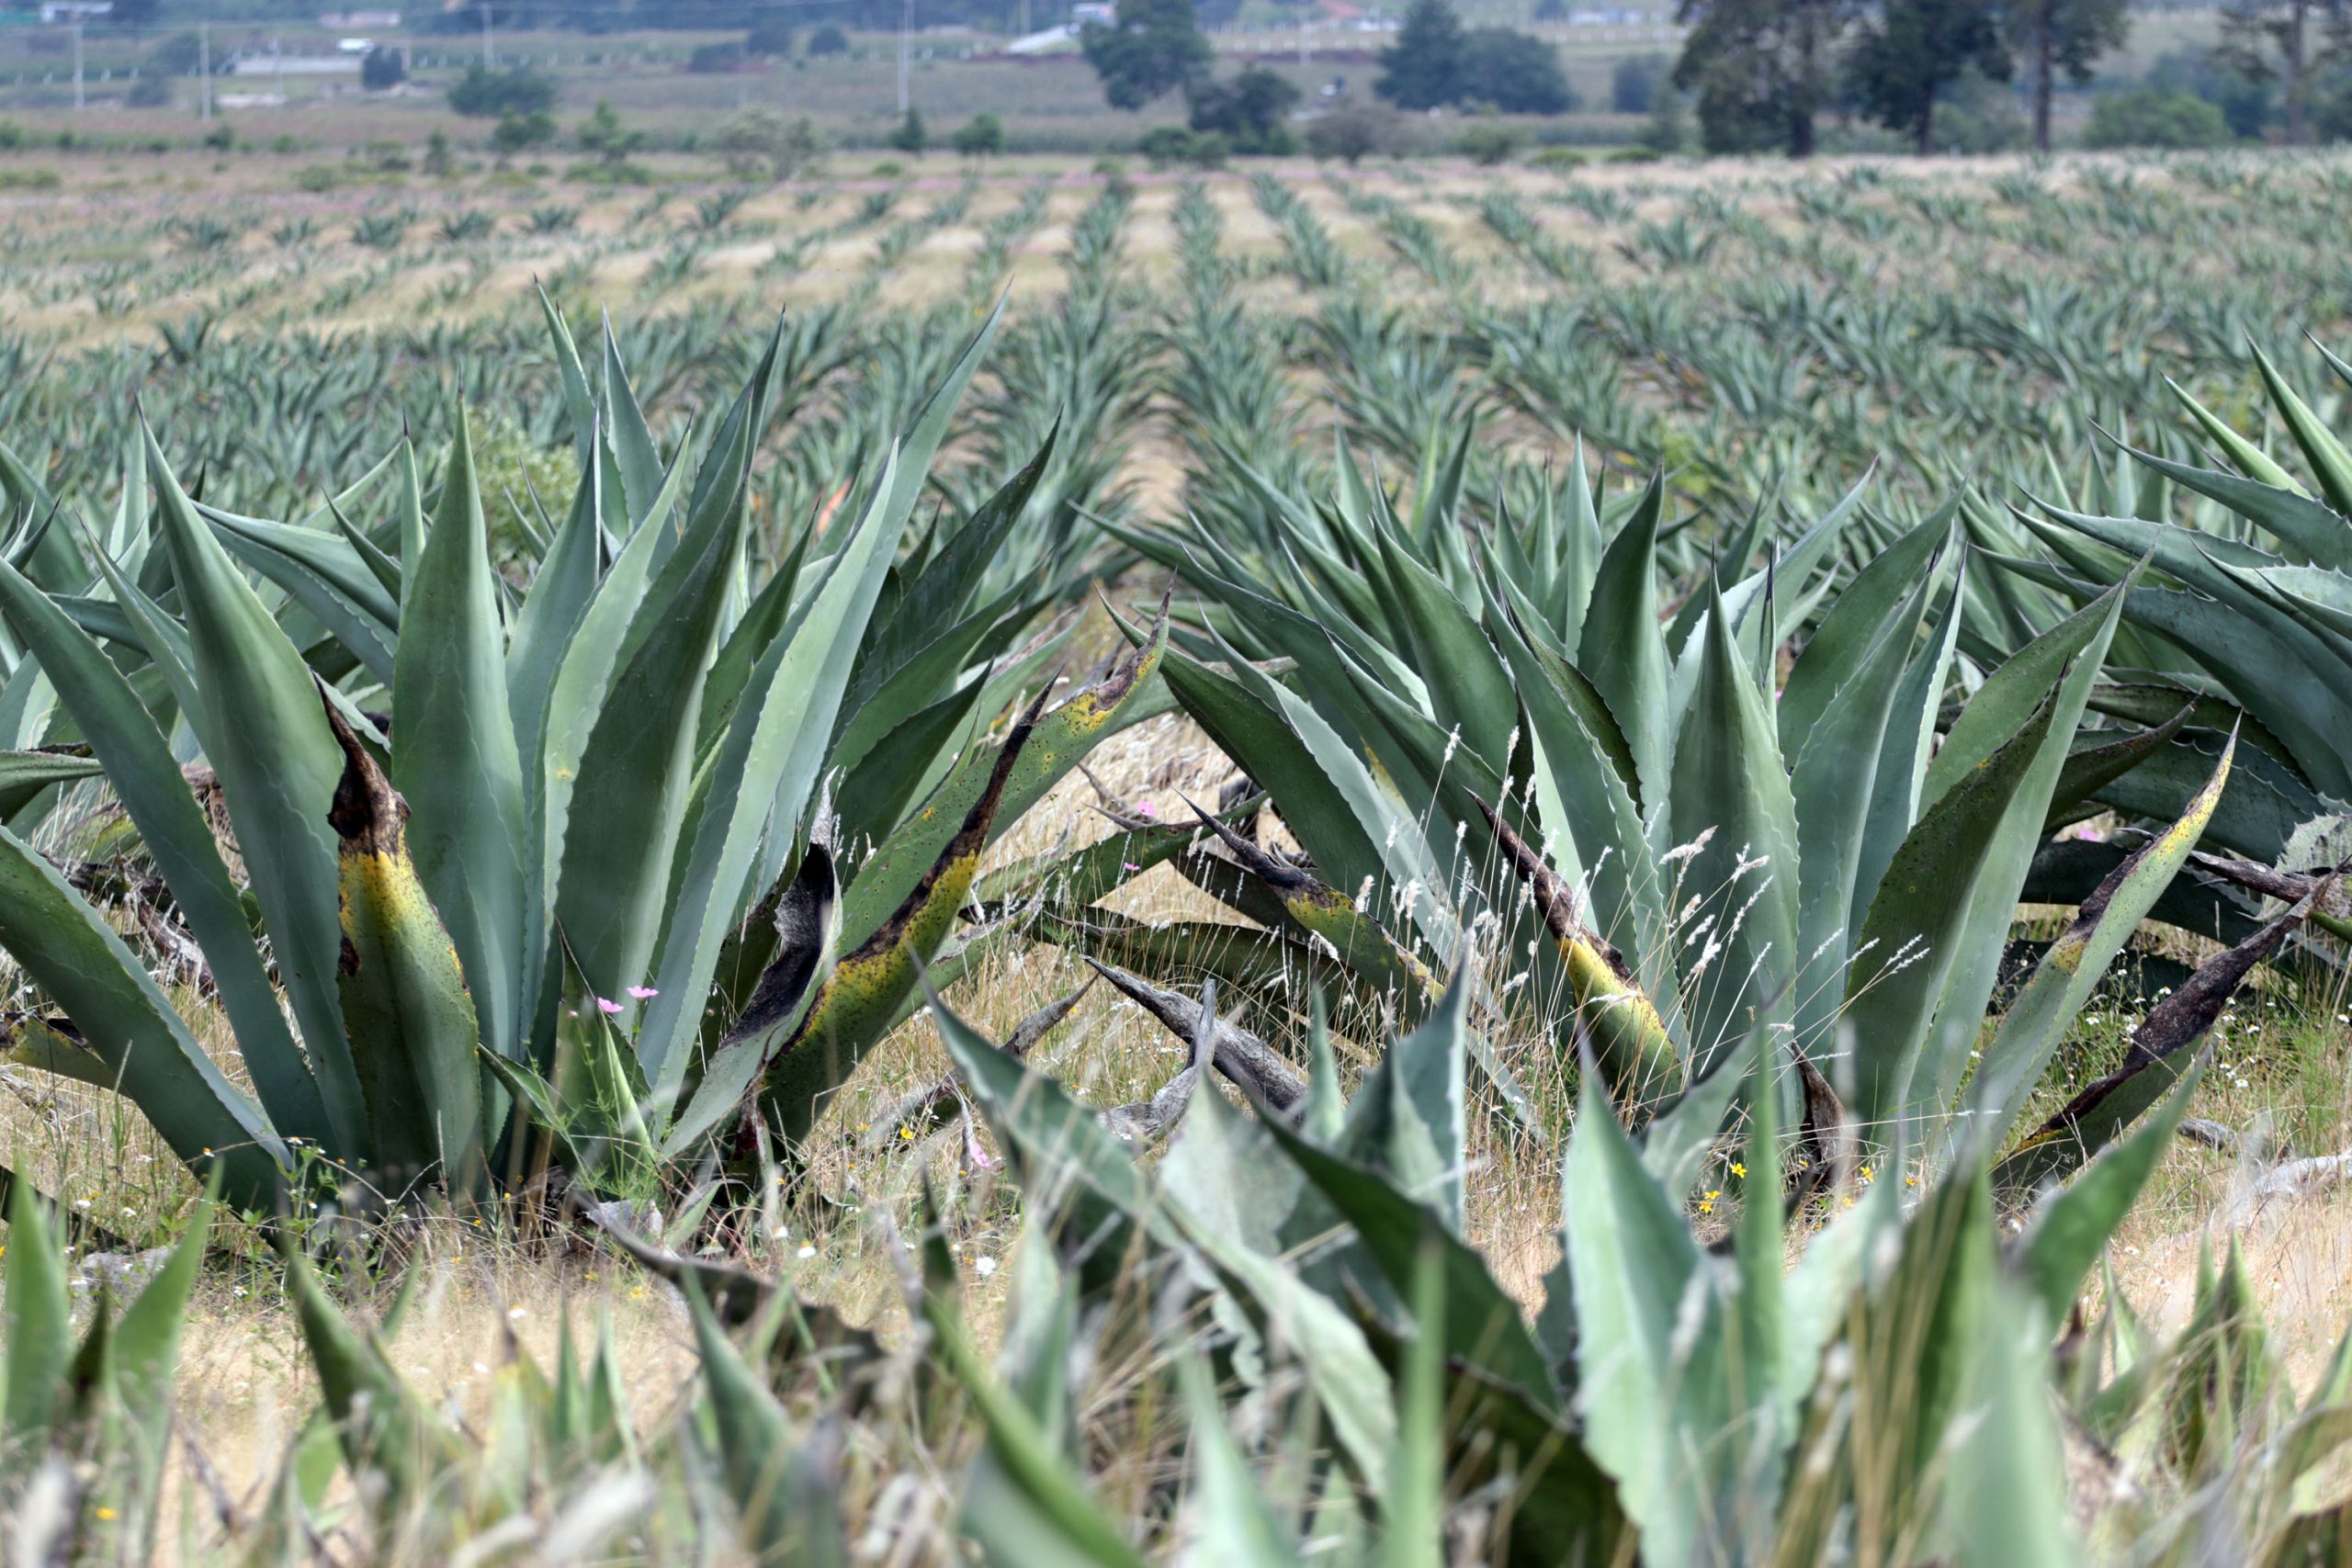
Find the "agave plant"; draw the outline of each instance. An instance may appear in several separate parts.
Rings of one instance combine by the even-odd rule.
[[[1953,508],[1939,511],[1849,573],[1837,558],[1859,496],[1765,551],[1770,508],[1754,509],[1671,615],[1657,579],[1665,490],[1654,479],[1611,537],[1578,464],[1555,507],[1473,534],[1456,523],[1461,464],[1425,462],[1409,513],[1361,477],[1312,510],[1268,494],[1261,526],[1280,546],[1242,557],[1207,533],[1126,535],[1204,596],[1167,669],[1176,696],[1273,801],[1328,908],[1395,911],[1394,945],[1442,965],[1473,929],[1493,925],[1538,1014],[1554,1019],[1563,1053],[1589,1042],[1622,1102],[1660,1107],[1705,1079],[1721,1055],[1761,1029],[1803,1064],[1814,1140],[1826,1158],[1850,1141],[1944,1143],[1951,1127],[2016,1120],[2075,1013],[2206,829],[2231,770],[2226,744],[2157,835],[2118,862],[2004,1014],[1990,1013],[2012,919],[2043,839],[2072,807],[2146,756],[2161,730],[2078,749],[2075,740],[2132,586],[2119,583],[1983,672],[1968,701],[1947,714],[1964,586]],[[2230,987],[2312,908],[2301,887],[2294,901],[2150,1022],[2134,1069],[2166,1064],[2109,1106],[2143,1108],[2177,1070]],[[2077,1114],[2065,1139],[2038,1138],[2035,1174],[2052,1176],[2114,1135],[2119,1124]]]
[[[1900,1183],[1885,1179],[1818,1216],[1792,1273],[1782,1176],[1793,1176],[1769,1081],[1782,1066],[1766,1036],[1725,1068],[1755,1112],[1736,1143],[1718,1145],[1712,1117],[1669,1113],[1636,1143],[1590,1076],[1566,1157],[1562,1261],[1539,1314],[1525,1316],[1464,1239],[1468,982],[1458,976],[1423,1025],[1395,1042],[1344,1103],[1326,1037],[1317,1033],[1312,1088],[1296,1109],[1246,1115],[1196,1087],[1166,1156],[1148,1172],[1102,1119],[938,1008],[933,1016],[1032,1205],[1000,1368],[981,1363],[962,1324],[950,1274],[933,1272],[923,1303],[939,1356],[970,1390],[991,1444],[969,1484],[964,1522],[998,1561],[1052,1543],[1092,1562],[1141,1562],[1128,1530],[1091,1501],[1060,1367],[1119,1351],[1193,1297],[1208,1298],[1182,1365],[1195,1487],[1190,1517],[1196,1546],[1257,1562],[1300,1562],[1316,1539],[1348,1562],[1438,1561],[1443,1520],[1473,1553],[1553,1562],[1939,1560],[1999,1544],[2001,1561],[2059,1564],[2074,1557],[2055,1424],[2033,1369],[2172,1133],[2186,1094],[2000,1244],[1982,1142],[1905,1213]],[[1209,1071],[1206,1030],[1180,1089]],[[1254,1412],[1244,1437],[1227,1405]]]
[[[304,525],[198,508],[151,436],[143,458],[158,521],[153,548],[90,552],[103,587],[90,595],[47,592],[10,568],[0,608],[107,778],[239,1043],[253,1092],[229,1080],[104,913],[20,836],[0,835],[10,897],[0,940],[51,1004],[12,1020],[14,1060],[121,1090],[192,1165],[220,1164],[237,1203],[266,1208],[305,1145],[392,1196],[430,1179],[464,1194],[533,1173],[535,1138],[551,1138],[575,1181],[634,1197],[750,1102],[795,1139],[866,1049],[912,1008],[918,964],[940,958],[983,848],[1102,736],[1153,711],[1155,647],[1045,713],[1046,672],[1068,630],[1013,648],[1042,603],[1026,585],[988,586],[997,550],[1035,485],[1046,454],[967,519],[901,549],[925,471],[995,324],[972,342],[867,489],[856,521],[798,534],[772,576],[747,592],[751,473],[775,367],[774,341],[705,451],[661,458],[608,337],[601,400],[551,315],[583,459],[571,506],[518,592],[493,573],[463,419],[432,507],[405,448]],[[168,739],[184,733],[217,781],[244,876],[233,881]],[[1023,688],[1040,692],[999,746],[965,742]],[[390,521],[371,532],[349,514],[390,500]],[[831,776],[834,810],[817,823],[820,782]]]

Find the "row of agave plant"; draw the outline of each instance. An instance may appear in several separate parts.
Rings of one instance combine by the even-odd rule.
[[[2095,484],[2110,512],[1955,505],[1899,526],[1854,496],[1796,529],[1768,499],[1696,558],[1659,482],[1614,497],[1577,462],[1532,509],[1467,526],[1468,439],[1431,443],[1401,496],[1341,457],[1320,504],[1261,482],[1232,527],[1112,528],[1123,548],[1178,574],[1183,602],[1122,624],[1133,647],[1053,705],[1072,585],[1009,548],[1052,447],[968,513],[916,524],[928,473],[995,327],[984,326],[885,461],[753,568],[751,472],[769,414],[771,348],[706,445],[660,451],[608,338],[596,379],[550,312],[580,471],[573,504],[515,583],[494,570],[462,421],[433,491],[407,447],[296,524],[206,507],[142,431],[111,521],[85,525],[17,468],[0,604],[10,636],[0,942],[32,987],[8,1059],[123,1094],[222,1199],[278,1239],[337,1445],[397,1550],[432,1561],[463,1522],[514,1506],[310,1278],[289,1204],[487,1206],[558,1189],[699,1306],[705,1401],[658,1442],[639,1442],[596,1372],[514,1373],[514,1439],[563,1468],[560,1494],[670,1463],[699,1474],[764,1561],[839,1552],[837,1425],[914,1364],[919,1424],[957,1386],[985,1446],[966,1477],[964,1521],[992,1557],[1132,1562],[1168,1529],[1162,1499],[1117,1519],[1091,1497],[1073,1368],[1145,1362],[1187,1414],[1186,1550],[1218,1559],[1437,1561],[1446,1538],[1541,1562],[2075,1561],[2050,1387],[2107,1463],[2211,1495],[2153,1526],[2160,1554],[2226,1537],[2266,1557],[2335,1539],[2307,1484],[2341,1438],[2342,1367],[2300,1416],[2266,1355],[2234,1261],[2167,1348],[2110,1292],[2098,1327],[2074,1321],[2083,1285],[2182,1115],[2199,1037],[2257,963],[2328,964],[2340,906],[2319,850],[2341,781],[2350,457],[2283,384],[2271,389],[2316,498],[2273,457],[2203,415],[2234,474],[2154,459]],[[910,1248],[915,1347],[888,1353],[757,1280],[639,1239],[640,1202],[787,1164],[866,1052],[995,948],[1039,940],[1075,948],[1190,1044],[1195,1061],[1148,1102],[1090,1111],[1020,1059],[1066,1002],[999,1047],[932,1006],[967,1095],[1008,1154],[1030,1218],[999,1364],[978,1354],[934,1228]],[[9,1248],[11,1483],[65,1532],[142,1543],[154,1528],[164,1388],[200,1235],[122,1318],[68,1358],[47,1242]],[[1194,825],[1120,814],[1111,838],[980,874],[988,846],[1108,735],[1181,707],[1249,778]],[[1464,1238],[1483,1108],[1564,1154],[1563,1260],[1531,1321]],[[2218,951],[2149,1010],[2119,1070],[2027,1126],[2060,1040],[2143,919],[2216,938]],[[1161,864],[1248,921],[1147,925],[1102,900]],[[2020,901],[2079,911],[2004,985]],[[189,998],[232,1031],[250,1091],[200,1044]],[[104,1486],[38,1458],[81,1443],[123,1458]],[[313,1468],[276,1506],[288,1539],[322,1503]],[[2092,812],[2130,826],[2103,844],[2052,837]],[[1332,1033],[1377,1060],[1347,1099]],[[71,784],[102,773],[112,807],[76,818]],[[2208,498],[2190,528],[2167,486]],[[1303,1036],[1306,1071],[1263,1036]]]

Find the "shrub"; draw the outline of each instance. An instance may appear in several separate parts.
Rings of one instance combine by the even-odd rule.
[[[502,118],[493,129],[491,140],[492,148],[503,157],[553,142],[557,134],[557,127],[552,115],[543,110],[526,115],[512,115]]]
[[[2221,108],[2184,90],[2142,88],[2100,97],[2095,104],[2081,142],[2086,148],[2098,149],[2134,147],[2180,149],[2225,145],[2233,140]]]
[[[1519,151],[1524,141],[1522,133],[1514,127],[1489,122],[1467,125],[1454,137],[1453,151],[1482,166],[1497,166],[1506,162]]]
[[[1528,167],[1552,172],[1563,173],[1581,167],[1590,161],[1588,154],[1576,149],[1555,146],[1543,148],[1531,154],[1527,161]]]
[[[1232,151],[1227,139],[1219,132],[1197,133],[1184,127],[1166,126],[1154,128],[1137,140],[1136,150],[1158,171],[1183,165],[1203,169],[1222,168]]]
[[[215,123],[212,128],[200,138],[201,144],[216,152],[225,152],[232,151],[235,146],[235,134],[232,128],[223,119]]]
[[[950,144],[958,154],[968,157],[980,157],[1002,153],[1005,149],[1005,132],[1001,119],[993,113],[983,112],[975,116],[953,134]]]
[[[124,99],[127,106],[134,107],[160,107],[169,106],[173,100],[173,83],[164,72],[151,68],[143,72],[134,80]]]
[[[687,69],[690,73],[710,74],[732,73],[745,63],[745,47],[741,42],[734,40],[721,40],[699,46],[693,50],[688,58]]]
[[[797,35],[791,26],[778,22],[765,22],[752,27],[747,33],[743,47],[746,55],[754,58],[774,58],[790,56]]]
[[[447,100],[454,112],[471,118],[524,118],[553,109],[557,96],[557,85],[553,78],[525,66],[495,73],[476,62],[448,91]]]
[[[575,133],[579,149],[609,164],[622,163],[643,146],[649,139],[645,132],[626,127],[608,101],[600,99],[594,112]]]
[[[811,56],[825,56],[843,54],[849,51],[849,41],[846,34],[838,25],[828,23],[814,29],[809,36],[807,53]]]
[[[1398,117],[1383,106],[1370,102],[1344,99],[1307,124],[1304,136],[1309,152],[1319,160],[1338,159],[1351,166],[1364,157],[1388,151],[1395,143]]]
[[[298,188],[310,194],[323,194],[334,190],[342,182],[342,172],[331,164],[311,164],[298,171],[293,180]]]

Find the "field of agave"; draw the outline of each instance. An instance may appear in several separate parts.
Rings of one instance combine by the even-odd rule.
[[[2129,164],[1255,175],[1154,184],[1031,173],[559,208],[485,186],[399,214],[278,197],[61,198],[0,238],[0,806],[1,1101],[0,1516],[22,1562],[1627,1564],[2352,1562],[2352,1341],[2334,1283],[2290,1332],[2272,1321],[2280,1226],[2334,1260],[2352,976],[2352,365],[2340,220],[2352,163],[2257,155]],[[2170,1300],[2127,1260],[2165,1235],[2192,1258]],[[441,1376],[426,1335],[469,1334],[471,1377]],[[243,1395],[275,1356],[271,1420]]]

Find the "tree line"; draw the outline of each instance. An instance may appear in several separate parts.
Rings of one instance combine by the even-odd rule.
[[[1937,108],[1968,73],[2007,83],[2023,74],[2035,147],[2051,148],[2052,103],[2061,83],[2088,84],[2097,60],[2124,44],[2131,20],[2125,0],[1683,0],[1678,17],[1690,30],[1672,76],[1676,86],[1693,96],[1702,142],[1710,152],[1783,152],[1800,158],[1814,152],[1820,118],[1833,108],[1855,113],[1909,137],[1922,152],[1934,149]],[[2222,39],[2212,52],[2213,65],[2278,96],[2282,141],[2294,145],[2312,141],[2316,104],[2324,92],[2344,90],[2335,74],[2352,57],[2352,4],[2345,0],[2236,0],[2224,13]]]
[[[2127,0],[1681,0],[1677,18],[1690,29],[1669,81],[1690,102],[1707,152],[1813,154],[1825,118],[1865,119],[1906,137],[1923,152],[1937,148],[1938,110],[1969,77],[2022,85],[2035,147],[2052,147],[2053,102],[2062,86],[2089,84],[2098,60],[2125,44],[2131,21]],[[1114,107],[1136,110],[1181,92],[1194,133],[1217,135],[1235,152],[1286,152],[1298,91],[1284,77],[1259,66],[1219,79],[1193,0],[1121,0],[1114,24],[1087,28],[1080,41]],[[1383,53],[1374,93],[1398,109],[1477,108],[1554,116],[1580,107],[1549,42],[1503,27],[1465,27],[1449,0],[1413,0],[1393,45]],[[2276,135],[2291,145],[2352,129],[2352,0],[2231,0],[2221,41],[2204,62],[2276,107]],[[2244,134],[2270,130],[2267,107],[2249,125],[2233,109],[2229,130]]]

